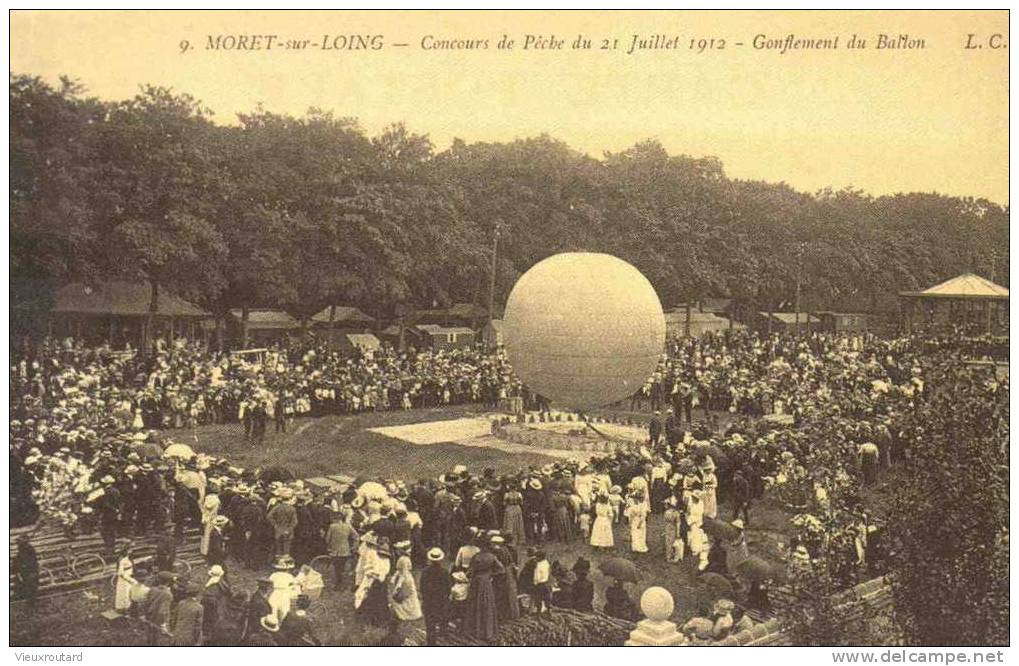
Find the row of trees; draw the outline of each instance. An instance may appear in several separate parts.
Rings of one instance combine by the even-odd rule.
[[[633,263],[652,281],[665,305],[712,296],[732,297],[761,310],[791,302],[799,275],[804,307],[847,309],[893,308],[895,291],[925,287],[966,270],[1008,282],[1008,209],[987,201],[918,193],[876,197],[852,189],[803,194],[786,185],[729,179],[717,159],[670,155],[653,140],[595,160],[548,136],[491,144],[457,142],[437,153],[428,139],[396,124],[371,138],[353,120],[315,109],[298,118],[257,109],[229,127],[212,123],[209,111],[191,96],[148,85],[130,100],[107,102],[90,97],[71,79],[53,87],[35,76],[10,75],[11,281],[46,278],[57,282],[122,277],[165,286],[219,313],[229,307],[280,306],[304,316],[327,303],[353,303],[377,316],[392,316],[399,308],[461,301],[486,304],[493,234],[500,231],[495,303],[503,302],[518,275],[549,254],[569,250],[608,251]]]

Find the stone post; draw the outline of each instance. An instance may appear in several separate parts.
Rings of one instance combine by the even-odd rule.
[[[669,591],[661,587],[649,587],[642,595],[640,601],[641,609],[646,618],[638,623],[625,644],[627,646],[676,646],[685,644],[687,640],[682,634],[677,631],[676,624],[669,620],[674,609],[673,597]]]

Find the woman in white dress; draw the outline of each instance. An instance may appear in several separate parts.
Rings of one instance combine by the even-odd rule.
[[[395,572],[388,580],[388,595],[390,607],[395,623],[394,633],[402,639],[410,630],[414,621],[422,619],[422,608],[412,570],[412,562],[409,556],[403,555],[396,561]]]
[[[209,543],[214,521],[218,514],[220,506],[220,499],[218,494],[210,493],[205,496],[202,506],[202,516],[203,532],[200,547],[200,553],[204,556],[208,555]]]
[[[117,568],[117,577],[115,591],[114,609],[121,614],[127,614],[131,606],[131,591],[134,586],[137,585],[137,581],[134,577],[132,554],[132,547],[130,543],[124,546]]]
[[[704,515],[711,518],[717,518],[717,491],[718,481],[715,471],[715,465],[711,457],[707,456],[702,464],[700,468],[703,492]]]
[[[597,548],[610,548],[614,547],[614,536],[612,527],[614,519],[614,511],[608,499],[607,495],[599,493],[596,497],[594,506],[595,514],[595,519],[591,530],[590,545]]]
[[[293,599],[300,593],[300,589],[293,574],[294,562],[290,556],[285,555],[280,557],[274,565],[275,572],[268,577],[273,589],[268,599],[268,603],[280,624],[290,612]]]
[[[646,539],[647,533],[647,517],[649,512],[649,508],[645,497],[638,492],[633,498],[633,500],[626,509],[626,516],[629,522],[631,541],[631,551],[637,553],[644,553],[648,552],[648,548]]]
[[[703,498],[703,490],[695,487],[691,492],[687,505],[686,512],[688,527],[703,525],[703,518],[705,514],[705,508]]]

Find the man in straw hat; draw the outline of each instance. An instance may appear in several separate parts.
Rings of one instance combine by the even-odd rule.
[[[523,508],[526,537],[529,543],[541,543],[543,539],[542,531],[543,519],[548,507],[548,502],[542,481],[534,475],[528,481],[526,487],[523,491]]]
[[[357,550],[359,537],[351,522],[353,513],[349,506],[343,504],[338,511],[334,513],[325,538],[328,553],[332,559],[336,589],[341,590],[344,586],[344,578],[349,568],[353,557]]]
[[[280,500],[267,512],[267,519],[273,528],[275,537],[274,555],[278,556],[285,555],[290,555],[291,544],[297,523],[296,501],[292,490],[284,487],[280,489],[277,494]]]
[[[449,614],[450,594],[452,586],[452,579],[444,564],[445,554],[440,548],[431,548],[427,554],[428,565],[421,575],[422,612],[424,616],[426,635],[428,645],[435,645],[438,637],[445,633],[449,620]]]
[[[274,614],[268,614],[260,619],[258,629],[252,632],[247,638],[246,645],[252,647],[273,647],[278,646],[279,621]]]
[[[244,614],[244,624],[241,634],[242,641],[246,641],[248,636],[259,631],[261,618],[272,613],[272,608],[269,601],[272,591],[272,583],[269,578],[258,578],[256,590],[251,593],[245,605]]]

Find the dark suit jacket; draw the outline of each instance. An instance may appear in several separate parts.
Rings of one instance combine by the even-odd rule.
[[[449,607],[449,597],[452,586],[452,577],[443,565],[429,564],[421,574],[421,585],[422,611],[425,616],[440,618],[447,618]]]
[[[177,646],[194,646],[201,645],[204,610],[202,604],[193,598],[188,598],[181,601],[177,607],[177,617],[173,632],[173,644]]]

